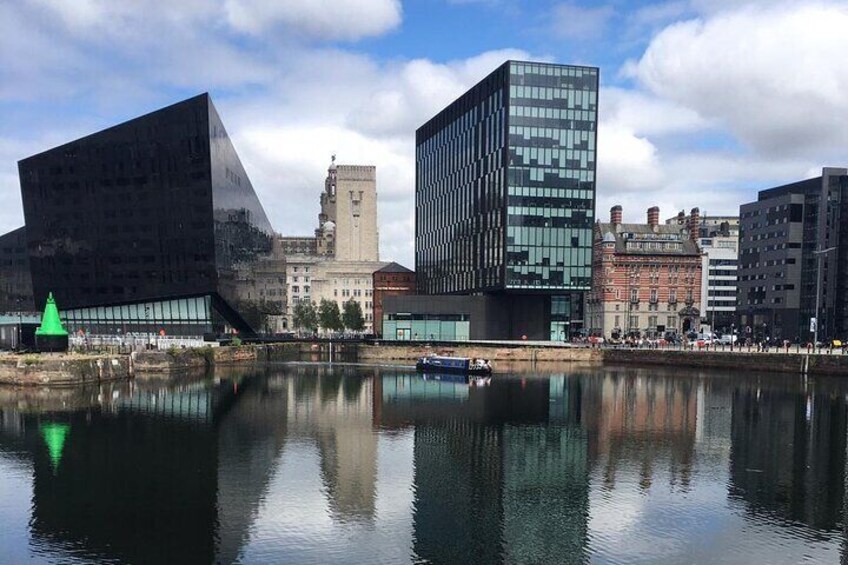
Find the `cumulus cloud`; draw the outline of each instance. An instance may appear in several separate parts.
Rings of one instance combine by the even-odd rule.
[[[707,119],[715,120],[755,151],[777,156],[830,155],[848,147],[848,130],[843,125],[848,117],[848,60],[833,54],[848,51],[848,6],[817,4],[781,4],[774,7],[749,6],[733,11],[720,11],[711,17],[686,21],[669,26],[653,39],[643,56],[629,68],[630,75],[651,92],[692,110]]]
[[[313,0],[273,2],[262,0],[226,0],[225,9],[228,23],[237,30],[256,35],[281,23],[292,32],[320,39],[356,40],[365,37],[379,35],[395,28],[400,24],[402,17],[400,0]]]
[[[486,52],[470,58],[442,63],[438,63],[425,59],[417,59],[397,65],[390,65],[377,77],[369,95],[351,110],[348,122],[355,129],[377,135],[398,136],[407,136],[439,110],[451,102],[471,86],[483,78],[508,59],[526,59],[531,56],[523,50],[505,49]]]
[[[268,114],[274,104],[266,98],[225,101],[219,104],[239,153],[276,228],[285,233],[308,234],[315,226],[318,210],[318,200],[331,154],[336,153],[341,164],[371,164],[377,166],[381,256],[412,266],[414,240],[414,133],[416,128],[507,59],[531,57],[526,52],[515,50],[497,50],[465,59],[439,63],[424,59],[378,65],[366,57],[340,53],[306,54],[286,72],[287,79],[274,86],[273,96],[279,100],[279,111]],[[339,67],[339,73],[330,72],[335,65]]]

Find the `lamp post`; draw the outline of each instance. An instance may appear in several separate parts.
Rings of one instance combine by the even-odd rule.
[[[22,300],[19,296],[16,301],[19,319],[18,329],[17,348],[20,351],[22,348]]]
[[[817,347],[818,341],[819,319],[819,312],[821,289],[821,262],[824,255],[825,254],[838,248],[836,247],[832,247],[822,250],[819,244],[819,249],[813,252],[817,257],[817,285],[816,290],[815,315],[814,319],[815,323],[813,330],[814,334],[813,348]]]

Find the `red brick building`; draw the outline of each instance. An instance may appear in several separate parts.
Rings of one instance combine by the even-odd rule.
[[[374,317],[373,321],[374,333],[382,338],[383,306],[383,300],[385,296],[410,294],[416,294],[416,277],[415,272],[397,263],[393,262],[373,273],[373,311]]]
[[[685,332],[700,329],[702,260],[698,240],[700,221],[699,209],[692,209],[687,226],[659,224],[659,207],[648,208],[646,224],[623,224],[621,206],[613,206],[609,223],[597,221],[595,225],[593,247],[593,282],[591,292],[587,293],[585,309],[586,329],[593,335],[599,335],[607,338],[637,333],[642,336],[654,336],[669,332]]]

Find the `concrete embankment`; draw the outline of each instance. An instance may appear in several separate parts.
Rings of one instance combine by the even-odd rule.
[[[363,363],[385,363],[400,362],[412,364],[422,356],[430,353],[471,358],[476,357],[486,358],[494,362],[582,362],[600,362],[600,349],[519,344],[514,345],[474,343],[470,344],[457,344],[434,346],[419,344],[399,344],[382,342],[378,345],[360,344],[357,350],[357,361]]]
[[[603,362],[607,364],[624,365],[657,365],[671,367],[724,369],[737,372],[753,371],[801,374],[806,365],[808,375],[817,375],[848,376],[848,355],[830,354],[782,353],[733,352],[664,350],[617,349],[601,349]]]
[[[8,355],[0,356],[0,384],[20,386],[63,386],[101,382],[128,378],[132,374],[131,361],[129,355],[89,355],[67,354],[31,354],[29,355]]]
[[[564,366],[608,364],[675,367],[683,369],[700,368],[722,369],[734,372],[765,371],[799,374],[806,368],[809,375],[848,376],[848,355],[807,355],[803,353],[781,353],[729,352],[565,347],[541,344],[470,343],[437,345],[385,343],[376,344],[287,342],[277,344],[135,352],[131,354],[62,354],[0,355],[0,384],[20,386],[65,386],[119,380],[133,377],[158,376],[169,378],[201,374],[213,367],[246,367],[274,362],[304,360],[320,362],[329,360],[331,348],[333,361],[385,365],[413,365],[418,358],[429,353],[490,359],[498,372],[517,370],[563,370]]]
[[[771,353],[653,349],[560,347],[517,344],[513,346],[482,344],[453,345],[449,346],[403,345],[382,343],[378,345],[361,345],[358,349],[358,362],[383,364],[396,363],[410,364],[428,352],[466,357],[481,357],[489,359],[496,363],[496,370],[510,370],[514,364],[535,363],[550,365],[560,363],[581,363],[623,365],[651,365],[686,368],[704,368],[723,369],[740,372],[752,370],[800,374],[806,365],[809,375],[848,375],[848,355],[836,355],[775,352]]]

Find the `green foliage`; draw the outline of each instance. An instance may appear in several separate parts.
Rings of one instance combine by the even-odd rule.
[[[172,345],[168,347],[167,352],[171,357],[175,357],[178,354],[179,350],[176,346]]]
[[[231,345],[234,347],[241,347],[243,343],[241,339],[237,336],[234,336],[231,341]]]
[[[295,329],[301,329],[313,332],[317,331],[318,324],[318,314],[314,303],[308,300],[300,300],[295,303],[293,307],[293,325]]]
[[[202,356],[203,356],[206,361],[210,365],[214,363],[214,352],[211,346],[207,345],[197,351]]]
[[[349,330],[358,332],[366,328],[361,306],[358,302],[351,298],[351,299],[344,303],[343,320],[344,326]]]
[[[344,328],[341,317],[341,314],[337,303],[326,299],[322,299],[318,311],[318,318],[320,326],[326,330],[331,331],[342,331]]]

